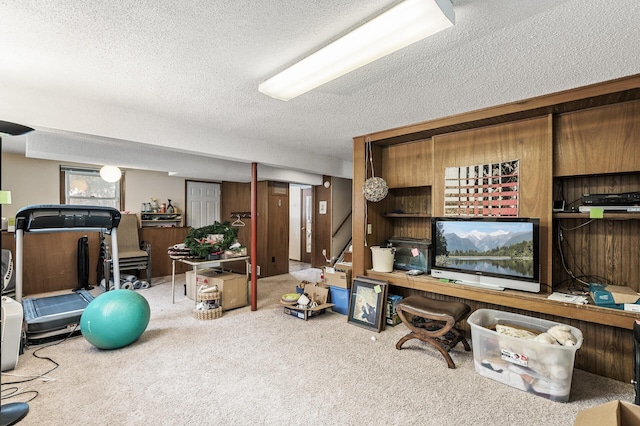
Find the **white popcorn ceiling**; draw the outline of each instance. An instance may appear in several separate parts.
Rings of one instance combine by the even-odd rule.
[[[0,0],[0,119],[31,126],[37,129],[25,137],[3,137],[3,152],[25,150],[29,157],[171,172],[187,178],[249,181],[251,161],[260,163],[259,176],[288,181],[320,183],[319,174],[351,178],[352,137],[640,73],[640,2],[636,0],[453,0],[457,25],[287,102],[272,99],[258,92],[259,83],[398,2],[389,0],[257,1],[163,0]]]

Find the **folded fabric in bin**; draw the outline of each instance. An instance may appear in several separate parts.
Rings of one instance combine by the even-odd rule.
[[[521,390],[559,402],[565,402],[569,399],[575,354],[582,344],[583,338],[580,330],[571,326],[541,319],[512,313],[485,309],[478,309],[470,315],[467,321],[471,328],[475,370],[481,375]],[[542,334],[557,326],[557,330],[569,332],[575,340],[575,344],[571,345],[555,344],[498,333],[495,329],[497,325],[504,325],[533,331],[533,334]]]

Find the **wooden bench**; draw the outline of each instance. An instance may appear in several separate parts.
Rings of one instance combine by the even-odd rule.
[[[464,303],[452,301],[436,300],[417,295],[413,295],[401,300],[398,304],[396,309],[401,321],[412,331],[397,342],[396,349],[400,350],[405,342],[414,338],[430,344],[440,351],[447,362],[449,368],[455,369],[455,365],[448,351],[462,341],[466,351],[471,351],[470,346],[460,331],[455,328],[455,324],[466,316],[470,311],[470,307]]]

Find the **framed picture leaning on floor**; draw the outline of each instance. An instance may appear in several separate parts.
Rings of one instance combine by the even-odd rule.
[[[354,279],[351,290],[350,304],[348,321],[359,326],[381,332],[384,327],[385,321],[385,307],[388,290],[388,282],[359,276]]]

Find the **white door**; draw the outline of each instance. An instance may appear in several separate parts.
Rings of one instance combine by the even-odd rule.
[[[193,181],[187,181],[187,198],[186,202],[187,208],[187,226],[195,228],[200,228],[208,225],[212,225],[215,221],[220,221],[220,184],[214,183],[199,182]]]

